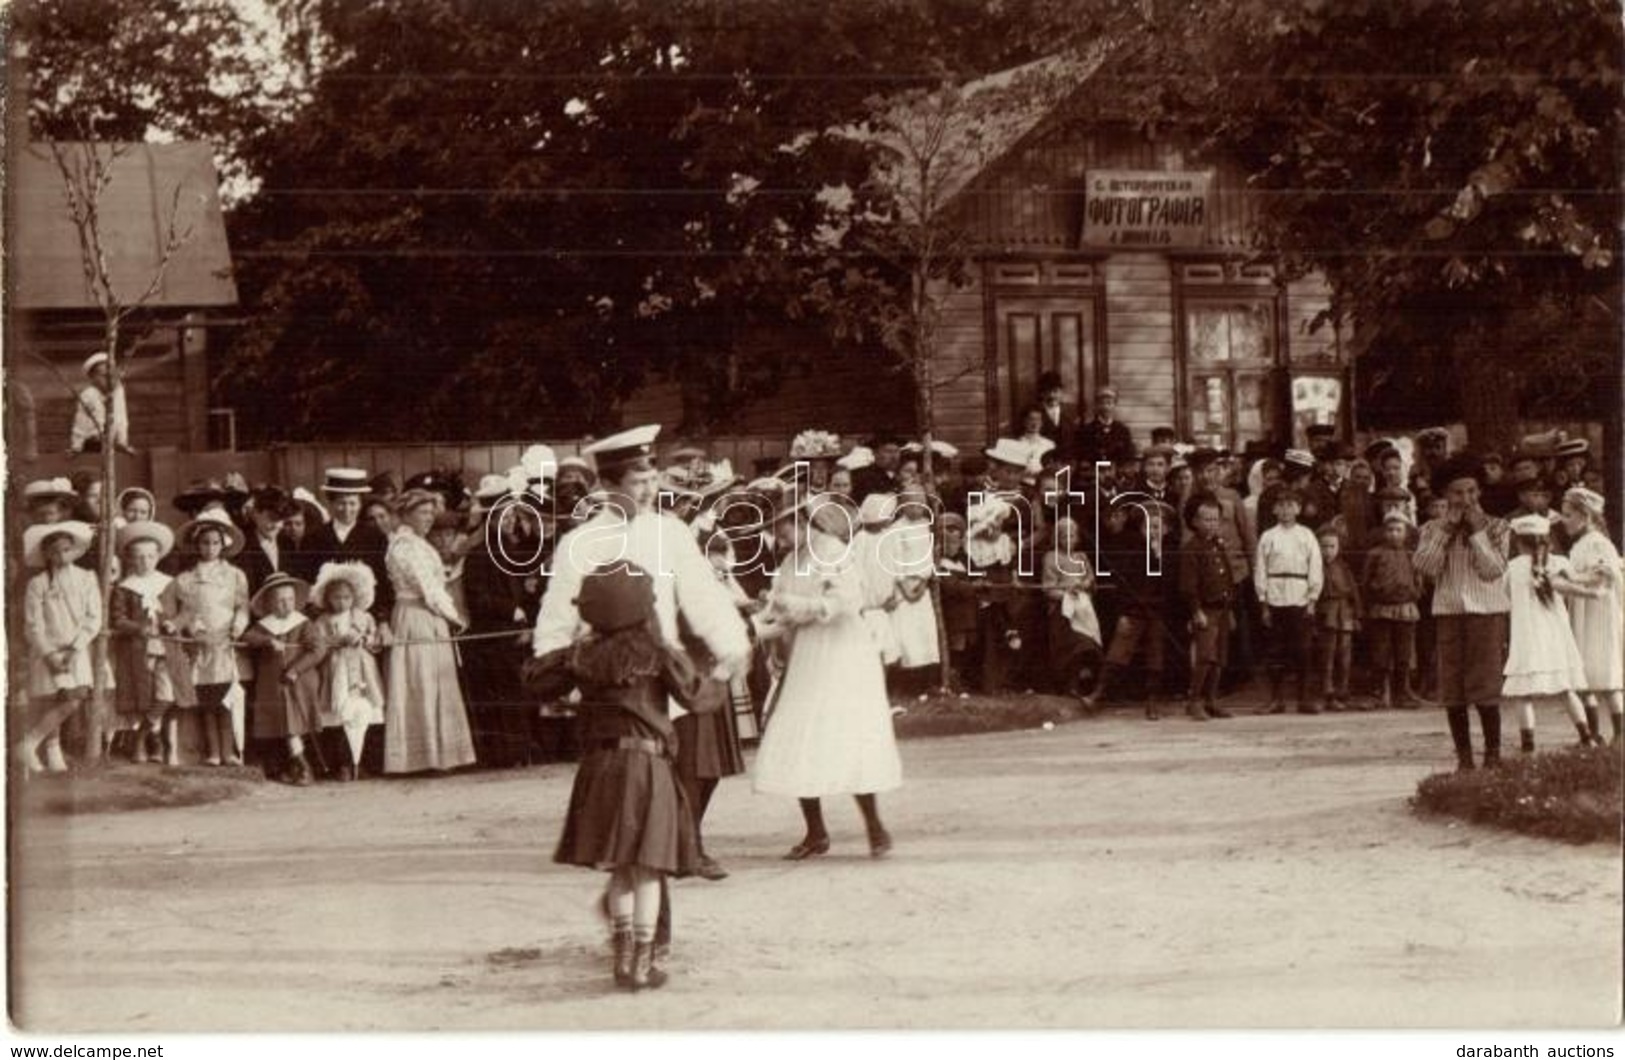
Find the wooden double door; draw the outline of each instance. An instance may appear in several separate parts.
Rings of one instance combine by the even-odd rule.
[[[1020,412],[1038,401],[1037,380],[1044,372],[1053,371],[1060,376],[1066,401],[1086,410],[1098,385],[1105,384],[1098,302],[1092,295],[1000,294],[994,298],[996,353],[990,374],[990,437],[1018,433]]]

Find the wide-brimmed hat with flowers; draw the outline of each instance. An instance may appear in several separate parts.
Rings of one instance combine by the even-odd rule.
[[[838,459],[843,452],[839,435],[825,430],[804,430],[793,438],[789,451],[790,460]]]
[[[374,602],[376,593],[376,578],[373,572],[364,562],[325,562],[320,569],[313,587],[310,591],[310,598],[325,609],[327,592],[333,584],[342,583],[349,585],[355,596],[355,607],[360,610],[370,610]]]
[[[202,531],[215,530],[222,534],[224,542],[222,557],[228,559],[240,553],[246,542],[244,533],[230,518],[226,513],[217,509],[212,509],[203,512],[180,528],[176,536],[187,550],[196,551],[196,538]]]
[[[24,530],[24,562],[30,568],[42,568],[46,565],[43,548],[48,541],[59,536],[66,536],[72,543],[68,555],[68,562],[72,563],[83,557],[89,549],[94,537],[94,530],[89,524],[76,520],[67,520],[32,526]]]

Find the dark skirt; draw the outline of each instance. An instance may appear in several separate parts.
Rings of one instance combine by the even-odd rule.
[[[706,714],[687,714],[674,721],[677,734],[677,767],[679,774],[704,780],[725,778],[746,772],[731,700],[719,710]]]
[[[636,749],[589,750],[578,770],[563,831],[553,858],[558,863],[604,870],[635,867],[683,876],[692,874],[698,866],[699,852],[692,815],[670,759]]]

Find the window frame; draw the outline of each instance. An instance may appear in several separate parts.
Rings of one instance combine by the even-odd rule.
[[[1236,421],[1238,376],[1263,374],[1269,407],[1264,426],[1264,439],[1277,438],[1282,414],[1277,392],[1282,373],[1290,363],[1286,322],[1286,293],[1267,266],[1247,266],[1239,261],[1170,257],[1174,300],[1175,417],[1180,437],[1192,437],[1192,372],[1198,369],[1191,355],[1191,336],[1188,317],[1192,308],[1210,304],[1264,304],[1270,329],[1271,356],[1268,361],[1221,362],[1199,369],[1208,373],[1222,372],[1226,381],[1230,421],[1221,444],[1239,452],[1241,445]]]

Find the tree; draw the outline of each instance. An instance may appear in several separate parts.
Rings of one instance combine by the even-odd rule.
[[[152,140],[196,140],[214,143],[228,176],[245,176],[237,155],[238,146],[259,129],[279,104],[284,79],[278,76],[274,43],[229,0],[23,0],[12,7],[12,35],[27,57],[28,117],[35,139],[62,141],[138,142]]]
[[[66,143],[51,141],[46,146],[61,178],[65,209],[74,229],[86,291],[101,313],[103,324],[102,347],[107,353],[108,384],[102,392],[101,473],[104,499],[100,511],[98,572],[102,593],[102,615],[110,615],[115,563],[114,503],[118,489],[113,428],[113,395],[121,388],[124,371],[121,354],[126,325],[159,291],[170,261],[191,237],[192,228],[182,204],[194,201],[179,184],[173,190],[157,258],[143,286],[128,289],[115,282],[111,256],[103,237],[101,198],[112,185],[118,163],[131,150],[131,144]],[[108,693],[106,657],[109,631],[105,623],[95,642],[94,694],[98,703],[105,704]],[[92,416],[97,412],[48,359],[40,358]],[[92,757],[101,754],[101,734],[95,713],[86,742]]]
[[[1321,270],[1335,288],[1334,315],[1354,323],[1366,351],[1362,410],[1379,422],[1408,425],[1453,414],[1465,420],[1475,445],[1509,444],[1519,415],[1555,393],[1596,395],[1584,411],[1617,423],[1620,183],[1621,29],[1617,4],[1600,0],[1475,4],[1446,0],[1236,0],[1226,5],[1158,4],[1130,41],[1140,110],[1150,124],[1176,122],[1206,135],[1208,147],[1240,159],[1263,197],[1258,248],[1291,271]],[[1587,335],[1553,343],[1549,323],[1586,320]]]
[[[1013,27],[1036,5],[900,0],[807,7],[784,0],[744,5],[719,0],[568,2],[537,7],[424,0],[391,4],[284,0],[318,42],[299,103],[247,152],[260,186],[231,220],[251,326],[231,352],[227,388],[235,394],[300,393],[302,407],[248,426],[278,437],[419,437],[534,433],[541,419],[559,433],[606,427],[628,392],[657,373],[684,381],[692,428],[703,428],[782,380],[786,359],[739,340],[752,323],[810,310],[797,286],[806,273],[795,249],[824,216],[812,193],[851,156],[822,144],[802,153],[781,150],[802,135],[856,120],[877,89],[936,84],[943,76],[1009,65]]]

